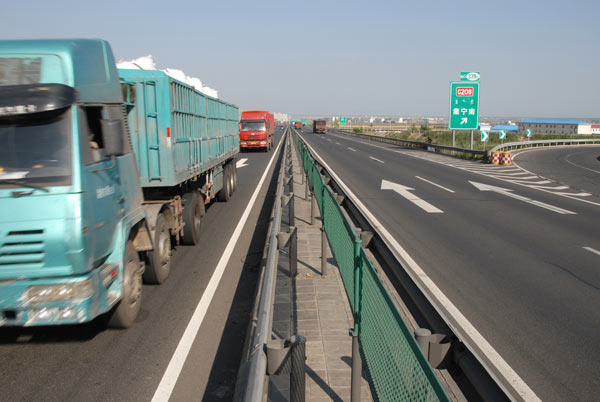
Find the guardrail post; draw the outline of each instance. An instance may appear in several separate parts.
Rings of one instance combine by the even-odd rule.
[[[289,215],[288,220],[288,225],[291,226],[295,226],[295,203],[294,201],[295,197],[293,192],[292,191],[289,195],[288,208]]]
[[[297,244],[297,228],[291,225],[289,228],[290,237],[288,241],[289,270],[289,276],[293,277],[297,276],[298,272]]]
[[[314,194],[310,194],[311,209],[311,213],[310,224],[312,226],[314,225],[315,217],[315,199]]]
[[[292,344],[291,357],[290,389],[290,398],[291,402],[305,402],[305,376],[306,346],[306,337],[299,335],[294,335],[290,340]]]
[[[321,255],[322,253],[321,260],[321,273],[322,277],[326,277],[328,272],[327,271],[327,239],[325,229],[323,225],[321,228]]]
[[[351,388],[351,402],[360,402],[362,372],[362,362],[360,354],[360,346],[359,342],[360,328],[360,308],[362,284],[362,273],[361,248],[360,229],[357,229],[355,234],[354,243],[354,304],[354,328],[352,331],[352,365]]]

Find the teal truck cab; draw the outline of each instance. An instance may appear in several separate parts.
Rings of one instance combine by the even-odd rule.
[[[169,114],[172,108],[166,103],[167,112],[147,111],[158,123],[152,133],[140,125],[130,130],[131,113],[136,112],[135,83],[125,83],[119,76],[110,46],[105,40],[60,40],[0,41],[0,326],[28,326],[84,323],[106,313],[112,327],[129,327],[141,309],[142,281],[157,283],[164,281],[170,267],[171,247],[179,242],[195,243],[204,206],[212,197],[229,198],[235,183],[234,152],[223,152],[216,158],[178,181],[147,190],[141,182],[134,145],[155,157],[161,152],[160,160],[144,159],[145,165],[161,163],[162,175],[170,169],[166,161],[175,148],[161,128],[161,114]],[[155,186],[161,179],[145,173],[144,178]],[[232,135],[237,136],[238,116],[234,116]],[[179,160],[177,172],[186,171]]]

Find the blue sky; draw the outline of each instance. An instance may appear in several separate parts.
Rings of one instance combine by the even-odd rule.
[[[452,2],[431,0],[411,1],[253,1],[178,1],[168,2],[129,0],[100,2],[30,0],[2,5],[1,39],[34,38],[97,37],[109,40],[117,58],[131,59],[151,53],[160,68],[178,68],[220,91],[220,97],[247,109],[262,108],[294,114],[324,115],[335,114],[355,115],[444,116],[448,113],[449,82],[458,79],[459,71],[481,71],[480,116],[600,118],[600,1],[535,1],[521,0]]]

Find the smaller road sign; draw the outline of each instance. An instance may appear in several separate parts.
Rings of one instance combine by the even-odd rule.
[[[506,139],[506,131],[504,130],[500,130],[499,134],[499,138],[502,139]]]
[[[531,130],[529,129],[526,130],[526,135],[528,138],[531,137]]]
[[[346,123],[346,117],[344,116],[340,116],[339,120],[340,124],[345,125]]]
[[[481,141],[483,142],[485,142],[489,141],[489,133],[486,131],[481,131]]]
[[[480,73],[478,72],[461,72],[460,75],[460,80],[463,81],[479,82],[480,80]]]

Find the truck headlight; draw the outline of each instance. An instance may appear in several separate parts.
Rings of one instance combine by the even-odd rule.
[[[26,293],[27,301],[31,303],[40,303],[78,299],[83,299],[91,297],[93,294],[92,283],[91,278],[81,281],[55,285],[34,285],[29,287]]]

